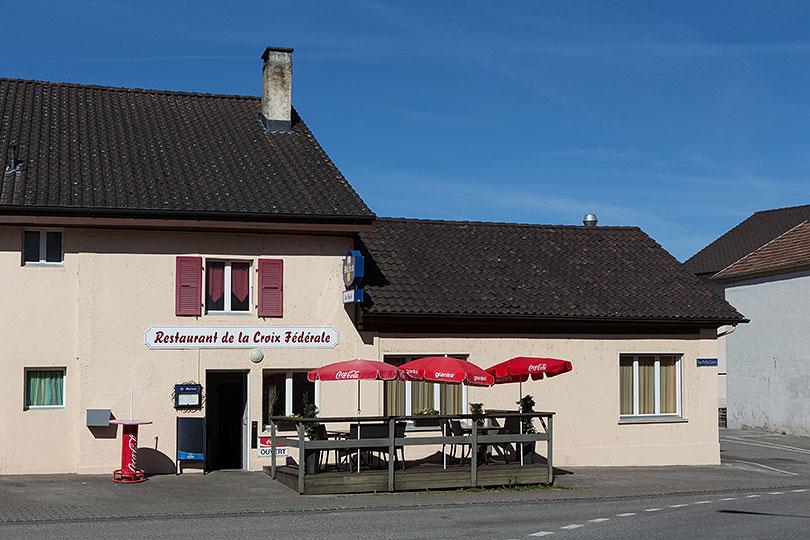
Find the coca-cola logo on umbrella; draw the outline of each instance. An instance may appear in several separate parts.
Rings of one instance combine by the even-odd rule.
[[[359,379],[359,370],[351,370],[349,371],[337,371],[335,375],[336,379],[344,380],[345,379]]]

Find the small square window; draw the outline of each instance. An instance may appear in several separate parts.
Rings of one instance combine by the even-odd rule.
[[[25,371],[25,408],[64,407],[64,385],[65,369],[29,369]]]
[[[206,264],[206,309],[208,313],[222,312],[227,313],[245,313],[250,312],[250,289],[251,285],[250,262],[208,260]]]
[[[61,231],[24,230],[23,247],[23,265],[52,264],[63,264],[63,240]]]

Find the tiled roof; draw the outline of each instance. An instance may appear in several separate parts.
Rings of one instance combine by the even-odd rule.
[[[354,217],[370,219],[374,216],[319,145],[303,121],[293,110],[291,133],[265,132],[259,121],[260,98],[93,86],[0,78],[0,211],[11,206],[40,211],[77,210],[90,214],[105,210],[124,210],[130,213],[224,213],[232,217],[251,214],[260,219],[283,219],[287,217],[332,219]],[[23,164],[19,173],[4,173],[10,144],[16,144]]]
[[[360,248],[366,257],[366,275],[364,287],[368,299],[364,307],[367,314],[425,314],[484,315],[559,318],[740,321],[744,319],[729,304],[714,294],[667,252],[638,228],[624,227],[549,226],[495,223],[433,221],[382,218],[376,221],[374,233],[360,233]]]
[[[810,223],[804,222],[730,266],[718,273],[712,278],[722,280],[754,275],[793,270],[803,267],[810,266]]]
[[[791,207],[757,212],[701,250],[683,263],[688,270],[699,275],[712,275],[722,270],[732,264],[806,220],[810,220],[810,205]]]

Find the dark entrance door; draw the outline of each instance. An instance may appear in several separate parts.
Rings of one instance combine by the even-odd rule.
[[[206,415],[208,470],[225,469],[242,469],[244,461],[243,450],[244,421],[246,402],[246,373],[234,371],[207,371],[206,376]]]

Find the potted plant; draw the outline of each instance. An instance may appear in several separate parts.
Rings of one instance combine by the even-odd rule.
[[[439,415],[439,411],[430,407],[426,407],[413,413],[413,423],[415,427],[435,427],[441,425],[441,420],[432,417]]]
[[[534,412],[533,408],[536,404],[531,395],[525,395],[520,401],[516,402],[520,408],[520,412],[525,413]],[[535,449],[535,445],[536,441],[522,442],[522,450],[524,458],[524,463],[532,463],[533,456]],[[522,427],[522,432],[525,434],[530,434],[537,433],[535,426],[534,428],[533,418],[529,417],[521,417]]]
[[[307,449],[305,452],[305,460],[306,474],[315,474],[318,472],[320,460],[320,451],[315,449]],[[309,440],[319,440],[323,431],[321,423],[313,421],[304,423],[304,430]],[[310,403],[308,394],[306,392],[303,396],[304,405],[303,410],[303,414],[298,416],[305,418],[317,418],[319,412],[317,407],[314,403]]]
[[[480,427],[484,427],[484,419],[480,417],[484,414],[483,403],[470,403],[469,405],[470,411],[474,418],[477,426]]]

